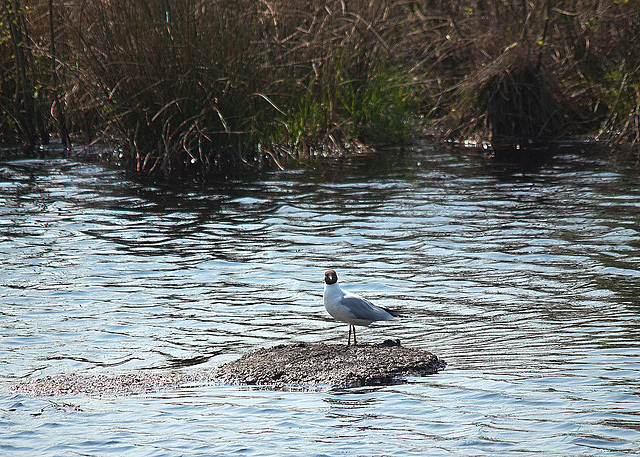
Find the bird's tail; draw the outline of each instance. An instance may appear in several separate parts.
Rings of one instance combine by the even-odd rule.
[[[381,308],[392,316],[398,318],[402,317],[405,315],[404,313],[400,311],[382,307],[379,308]]]

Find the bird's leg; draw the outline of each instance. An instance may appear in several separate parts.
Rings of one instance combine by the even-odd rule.
[[[348,347],[350,345],[351,333],[351,331],[352,325],[349,325],[348,343]]]
[[[356,329],[354,324],[353,328],[354,346],[357,346],[356,339]]]

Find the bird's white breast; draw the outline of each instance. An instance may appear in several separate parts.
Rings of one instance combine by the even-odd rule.
[[[331,316],[340,321],[350,323],[353,317],[348,308],[342,305],[341,301],[345,294],[340,288],[338,284],[330,284],[332,285],[325,284],[323,297],[325,308]]]

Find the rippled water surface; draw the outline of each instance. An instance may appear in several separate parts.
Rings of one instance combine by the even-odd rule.
[[[640,455],[640,184],[637,171],[590,154],[560,150],[551,160],[534,167],[500,166],[473,156],[426,147],[378,158],[367,166],[336,164],[316,170],[274,173],[254,182],[236,182],[226,188],[195,191],[167,190],[135,183],[122,172],[67,160],[17,160],[0,164],[0,455],[71,455],[461,455]],[[18,381],[62,373],[115,374],[143,370],[208,370],[258,347],[301,341],[346,342],[347,326],[332,321],[322,307],[322,278],[325,268],[337,269],[343,287],[364,295],[380,305],[404,309],[411,316],[358,331],[361,343],[399,337],[405,346],[429,349],[449,362],[442,373],[391,387],[290,392],[196,385],[131,396],[28,397],[11,391]]]

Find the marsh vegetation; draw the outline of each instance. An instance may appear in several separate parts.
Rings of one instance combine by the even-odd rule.
[[[569,135],[581,135],[633,145],[640,143],[640,4],[624,0],[498,0],[494,1],[402,0],[280,0],[256,2],[249,0],[114,0],[94,2],[82,0],[2,0],[0,11],[0,141],[33,147],[55,135],[64,143],[101,141],[120,147],[123,165],[143,173],[176,179],[188,175],[214,175],[236,169],[283,167],[319,154],[333,154],[374,145],[406,142],[426,131],[450,138],[527,144]]]

